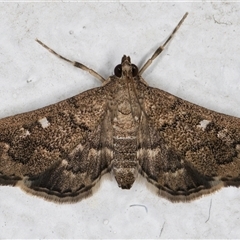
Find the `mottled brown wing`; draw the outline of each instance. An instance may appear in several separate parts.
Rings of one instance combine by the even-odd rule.
[[[144,97],[144,111],[140,125],[140,132],[144,132],[141,137],[139,143],[138,157],[140,162],[141,172],[146,178],[158,188],[161,195],[173,201],[183,201],[190,200],[218,189],[224,186],[240,186],[240,119],[215,112],[185,101],[161,90],[145,86],[144,84],[139,84],[137,91],[141,93]]]
[[[104,135],[108,124],[106,93],[106,86],[90,90],[61,102],[38,110],[6,118],[0,120],[0,185],[16,185],[33,194],[41,196],[50,200],[61,201],[75,201],[91,193],[91,188],[101,176],[103,174],[108,171],[111,155],[109,139]]]

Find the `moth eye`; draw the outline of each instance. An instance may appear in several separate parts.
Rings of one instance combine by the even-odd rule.
[[[132,64],[132,73],[133,77],[137,76],[138,72],[138,67],[136,65]]]
[[[114,73],[117,77],[121,77],[122,75],[122,65],[120,64],[116,66],[114,70]]]

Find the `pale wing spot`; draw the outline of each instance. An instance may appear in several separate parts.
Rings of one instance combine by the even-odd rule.
[[[29,134],[31,133],[27,130],[26,129],[25,136],[31,135]]]
[[[10,148],[10,145],[7,144],[3,142],[0,142],[0,147],[1,151],[0,152],[0,156],[1,160],[4,160],[8,158],[9,156],[8,157],[8,152]]]
[[[65,170],[62,172],[66,175],[65,176],[70,178],[70,180],[74,180],[75,177],[76,179],[76,175],[73,173],[66,170]]]
[[[137,152],[137,158],[139,159],[143,154],[143,149],[141,147]]]
[[[76,178],[76,175],[75,174],[71,172],[70,175],[71,180],[72,179]]]
[[[136,122],[139,122],[139,119],[136,115],[134,118]]]
[[[78,152],[82,152],[83,148],[84,148],[82,144],[78,144],[72,151],[69,155],[70,157],[74,157]]]
[[[237,144],[236,146],[236,150],[240,152],[240,144]]]
[[[200,122],[198,126],[197,124],[197,127],[202,129],[204,132],[206,128],[211,121],[207,120],[203,120],[201,121]]]
[[[50,126],[50,124],[45,116],[44,118],[43,118],[37,121],[41,124],[42,128],[48,128],[46,127]]]
[[[68,161],[64,159],[64,161],[63,159],[61,163],[62,165],[63,166],[67,166],[68,165]]]
[[[178,170],[172,173],[171,172],[171,176],[177,178],[175,177],[179,177],[180,174],[181,176],[184,172],[184,169],[182,168]]]
[[[219,137],[220,139],[228,144],[232,144],[233,142],[233,141],[229,135],[228,130],[229,129],[224,129],[220,131],[219,131],[217,135],[218,139]]]
[[[219,137],[217,138],[224,139],[226,136],[227,138],[227,131],[228,130],[224,129],[223,130],[218,132],[217,136]]]
[[[95,149],[91,148],[89,152],[88,156],[98,156],[99,154],[101,152]]]
[[[105,147],[102,151],[103,152],[105,152],[107,156],[109,156],[112,160],[113,156],[113,151],[110,149]]]
[[[238,152],[237,157],[238,158],[240,159],[240,144],[237,144],[235,148],[237,152]]]
[[[1,143],[3,144],[3,150],[7,152],[10,148],[10,145],[5,143]]]
[[[213,177],[214,181],[221,181],[221,177],[219,176],[215,176],[217,177]]]
[[[21,137],[25,138],[26,137],[30,135],[30,132],[27,130],[23,128],[20,129],[20,130],[22,133]]]
[[[19,186],[20,187],[25,185],[26,187],[30,187],[32,183],[32,181],[30,181],[28,176],[24,176],[22,179],[22,183],[23,181],[24,183],[23,185],[19,180],[16,185],[17,186]]]
[[[220,184],[222,188],[224,186],[223,181],[222,181],[220,176],[218,177],[214,177],[214,180],[212,181],[210,181],[211,186],[213,186],[214,187],[215,186],[219,186]]]
[[[149,156],[152,158],[150,159],[155,159],[160,150],[161,149],[158,148],[154,149],[149,149],[147,150],[149,154]]]

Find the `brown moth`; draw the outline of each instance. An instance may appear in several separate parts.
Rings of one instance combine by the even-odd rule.
[[[80,200],[90,194],[93,187],[103,174],[109,172],[113,173],[120,188],[130,189],[134,182],[138,173],[146,177],[148,181],[157,187],[160,195],[172,201],[184,201],[191,200],[226,186],[240,186],[240,119],[212,111],[188,102],[161,90],[149,86],[141,76],[154,59],[159,55],[178,29],[186,17],[186,13],[165,43],[157,49],[153,55],[140,70],[131,62],[130,57],[123,56],[121,64],[117,65],[114,72],[107,80],[94,71],[78,62],[73,62],[61,56],[38,40],[36,41],[59,57],[88,72],[103,82],[103,86],[92,89],[60,102],[37,110],[5,118],[0,120],[0,184],[18,186],[28,192],[46,199],[61,202],[71,202]]]

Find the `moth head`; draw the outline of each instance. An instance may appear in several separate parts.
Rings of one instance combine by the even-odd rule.
[[[132,64],[131,65],[131,60],[129,56],[124,55],[122,58],[122,60],[121,64],[117,65],[114,70],[115,77],[116,76],[120,78],[125,77],[134,77],[138,75],[138,67],[136,65]]]

